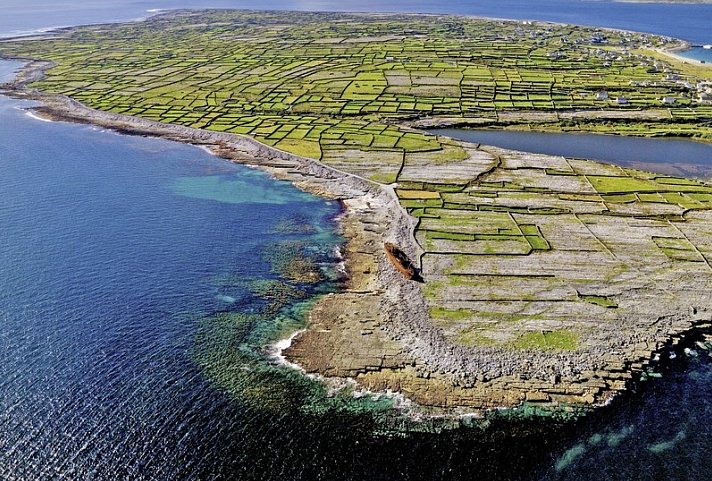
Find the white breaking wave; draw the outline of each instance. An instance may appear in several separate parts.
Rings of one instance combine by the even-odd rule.
[[[26,111],[26,115],[33,119],[38,120],[44,122],[53,122],[53,121],[39,116],[30,111]]]

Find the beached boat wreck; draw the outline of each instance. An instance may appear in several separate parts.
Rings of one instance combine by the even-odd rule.
[[[384,245],[385,251],[388,259],[405,278],[409,280],[416,280],[418,277],[418,272],[416,268],[408,258],[407,255],[392,243],[386,242]]]

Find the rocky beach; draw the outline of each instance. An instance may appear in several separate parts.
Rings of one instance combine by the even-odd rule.
[[[352,378],[363,388],[374,392],[398,391],[430,413],[484,413],[487,409],[519,406],[524,402],[564,409],[603,404],[648,373],[655,362],[687,338],[697,338],[712,327],[709,306],[709,246],[704,233],[712,222],[707,211],[650,211],[630,205],[607,219],[615,232],[623,221],[630,229],[654,229],[657,217],[674,215],[694,226],[684,237],[693,238],[702,262],[695,262],[695,277],[677,268],[664,275],[652,272],[645,259],[636,259],[642,240],[629,239],[620,251],[600,232],[597,239],[604,239],[601,254],[620,261],[623,254],[630,273],[618,272],[620,288],[605,287],[605,295],[617,299],[616,309],[603,308],[601,313],[620,327],[592,333],[576,351],[516,350],[484,346],[474,347],[452,344],[442,326],[432,321],[432,310],[423,294],[429,283],[440,279],[450,267],[426,260],[422,266],[426,284],[405,280],[386,259],[383,242],[394,242],[413,259],[423,259],[424,248],[413,235],[417,223],[399,203],[392,187],[268,146],[244,136],[191,128],[90,109],[69,98],[40,92],[25,85],[40,78],[50,63],[30,62],[5,92],[11,96],[41,101],[43,106],[32,108],[37,114],[50,119],[87,123],[133,135],[156,136],[207,147],[217,155],[234,162],[254,165],[313,194],[340,200],[346,209],[340,224],[347,239],[345,259],[349,281],[343,291],[323,297],[310,312],[308,329],[294,340],[284,354],[307,372],[327,377]],[[462,143],[458,144],[469,153],[466,159],[448,164],[449,175],[473,178],[476,185],[498,179],[513,166],[554,170],[575,164],[560,158],[525,154]],[[561,185],[556,204],[566,203],[575,216],[594,215],[592,200],[575,196],[592,194]],[[591,268],[594,249],[589,260],[568,254],[555,260],[557,268],[578,270],[578,277]],[[443,178],[443,167],[423,165],[418,175],[423,178]],[[651,300],[660,294],[650,282],[665,283],[667,295],[664,308]],[[589,176],[610,168],[596,163],[578,164]],[[541,325],[527,327],[542,332],[557,331],[557,324],[536,321]],[[481,264],[472,275],[486,275]],[[530,272],[524,263],[511,268]],[[548,273],[546,262],[535,269]],[[650,274],[649,281],[639,276],[643,272]],[[457,295],[448,295],[450,301],[457,303]],[[603,271],[600,280],[612,279]],[[549,188],[546,178],[538,186]]]

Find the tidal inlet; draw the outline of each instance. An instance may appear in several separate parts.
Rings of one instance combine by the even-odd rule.
[[[287,0],[238,10],[229,2],[167,3],[158,10],[137,13],[131,1],[112,11],[68,1],[32,8],[12,3],[0,43],[0,445],[0,478],[10,480],[611,480],[710,479],[712,425],[712,70],[704,54],[712,39],[694,25],[712,15],[709,2],[629,3],[540,2],[542,11],[521,19],[508,5],[442,6],[400,1],[387,13],[365,1],[310,10]],[[60,10],[68,27],[50,23]]]

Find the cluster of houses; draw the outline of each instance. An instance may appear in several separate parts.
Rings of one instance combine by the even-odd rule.
[[[610,99],[609,92],[602,90],[595,93],[595,99],[599,101],[606,101]],[[614,99],[617,105],[628,105],[629,103],[628,99],[623,96],[619,96]]]
[[[708,84],[704,84],[707,86],[703,89],[698,88],[698,95],[696,100],[701,103],[712,103],[712,85]],[[663,96],[660,101],[664,105],[675,105],[679,99],[673,96]],[[595,100],[602,101],[607,101],[611,99],[607,91],[598,91],[595,95]],[[629,105],[629,100],[623,96],[617,96],[614,100],[617,105]]]
[[[694,84],[689,81],[681,79],[678,74],[669,74],[664,80],[675,82],[679,87],[681,91],[688,91],[682,94],[685,98],[693,98],[700,103],[712,103],[712,81],[705,81]],[[660,100],[663,105],[671,106],[677,104],[679,99],[670,95],[665,95]],[[595,100],[600,101],[606,101],[611,100],[609,93],[603,89],[595,93]],[[623,96],[619,96],[613,99],[617,105],[629,105],[628,99]],[[635,85],[647,87],[652,84],[645,82],[638,82],[640,83],[631,82],[631,85]],[[653,82],[652,86],[655,86],[659,83]]]
[[[690,97],[701,103],[712,103],[712,81],[703,81],[696,84],[691,83],[691,82],[678,79],[675,79],[679,85],[690,93]]]
[[[698,101],[702,103],[712,103],[712,83],[702,83],[703,87],[701,90],[698,86]]]
[[[662,70],[668,74],[665,78],[666,81],[674,82],[688,92],[690,97],[701,103],[712,103],[712,81],[704,81],[694,84],[687,80],[681,79],[679,75],[674,73],[669,73],[669,69],[666,68]],[[668,97],[663,97],[663,103],[674,103],[674,97],[672,102],[665,99],[671,99]],[[657,62],[654,67],[658,67]]]

